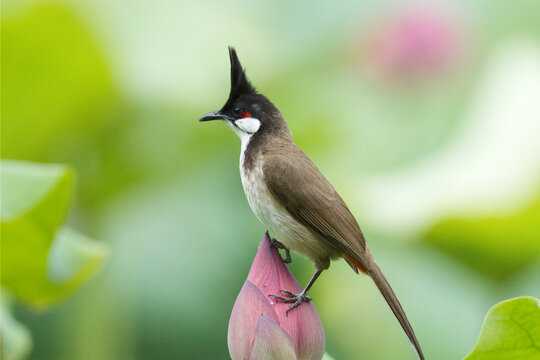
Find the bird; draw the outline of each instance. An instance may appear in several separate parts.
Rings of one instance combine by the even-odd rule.
[[[361,272],[371,277],[399,322],[418,358],[423,360],[424,356],[413,329],[397,297],[374,259],[359,225],[342,198],[305,153],[295,144],[284,116],[268,98],[256,90],[249,80],[234,48],[229,47],[231,85],[228,99],[221,109],[208,113],[200,118],[201,122],[216,120],[224,121],[241,140],[240,162],[240,175],[245,194],[252,210],[256,216],[278,240],[274,240],[277,246],[300,253],[313,261],[316,271],[304,289],[298,294],[282,289],[280,294],[273,295],[277,300],[293,304],[286,311],[290,311],[301,304],[313,300],[306,294],[322,272],[329,268],[331,260],[343,258],[357,274]]]

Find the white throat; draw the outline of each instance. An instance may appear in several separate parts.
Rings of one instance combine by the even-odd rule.
[[[229,121],[226,122],[241,140],[241,150],[240,159],[241,157],[240,165],[242,166],[243,163],[244,153],[252,137],[259,129],[261,125],[260,121],[257,119],[252,117],[249,117],[236,120],[234,124]]]

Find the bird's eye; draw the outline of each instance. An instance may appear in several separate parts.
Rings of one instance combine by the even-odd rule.
[[[252,115],[249,111],[245,110],[243,110],[240,108],[236,108],[233,110],[233,114],[236,118],[240,119],[245,118],[252,117]]]

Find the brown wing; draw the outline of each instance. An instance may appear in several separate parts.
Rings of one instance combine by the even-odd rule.
[[[263,168],[266,183],[273,196],[281,202],[293,217],[318,234],[341,252],[349,263],[368,273],[372,278],[397,318],[408,337],[420,359],[424,359],[419,343],[403,309],[391,287],[366,248],[365,240],[359,226],[340,196],[311,161],[297,146],[285,146],[280,150],[266,153]]]
[[[301,149],[293,144],[286,147],[287,152],[266,153],[263,168],[263,172],[267,186],[272,194],[289,212],[293,217],[319,235],[339,251],[361,261],[366,268],[366,246],[364,237],[355,219],[342,199],[333,187]]]

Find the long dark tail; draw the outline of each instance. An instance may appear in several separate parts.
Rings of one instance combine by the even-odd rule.
[[[368,272],[380,291],[404,330],[412,346],[420,359],[425,360],[419,343],[403,309],[391,287],[378,266],[373,260]]]

